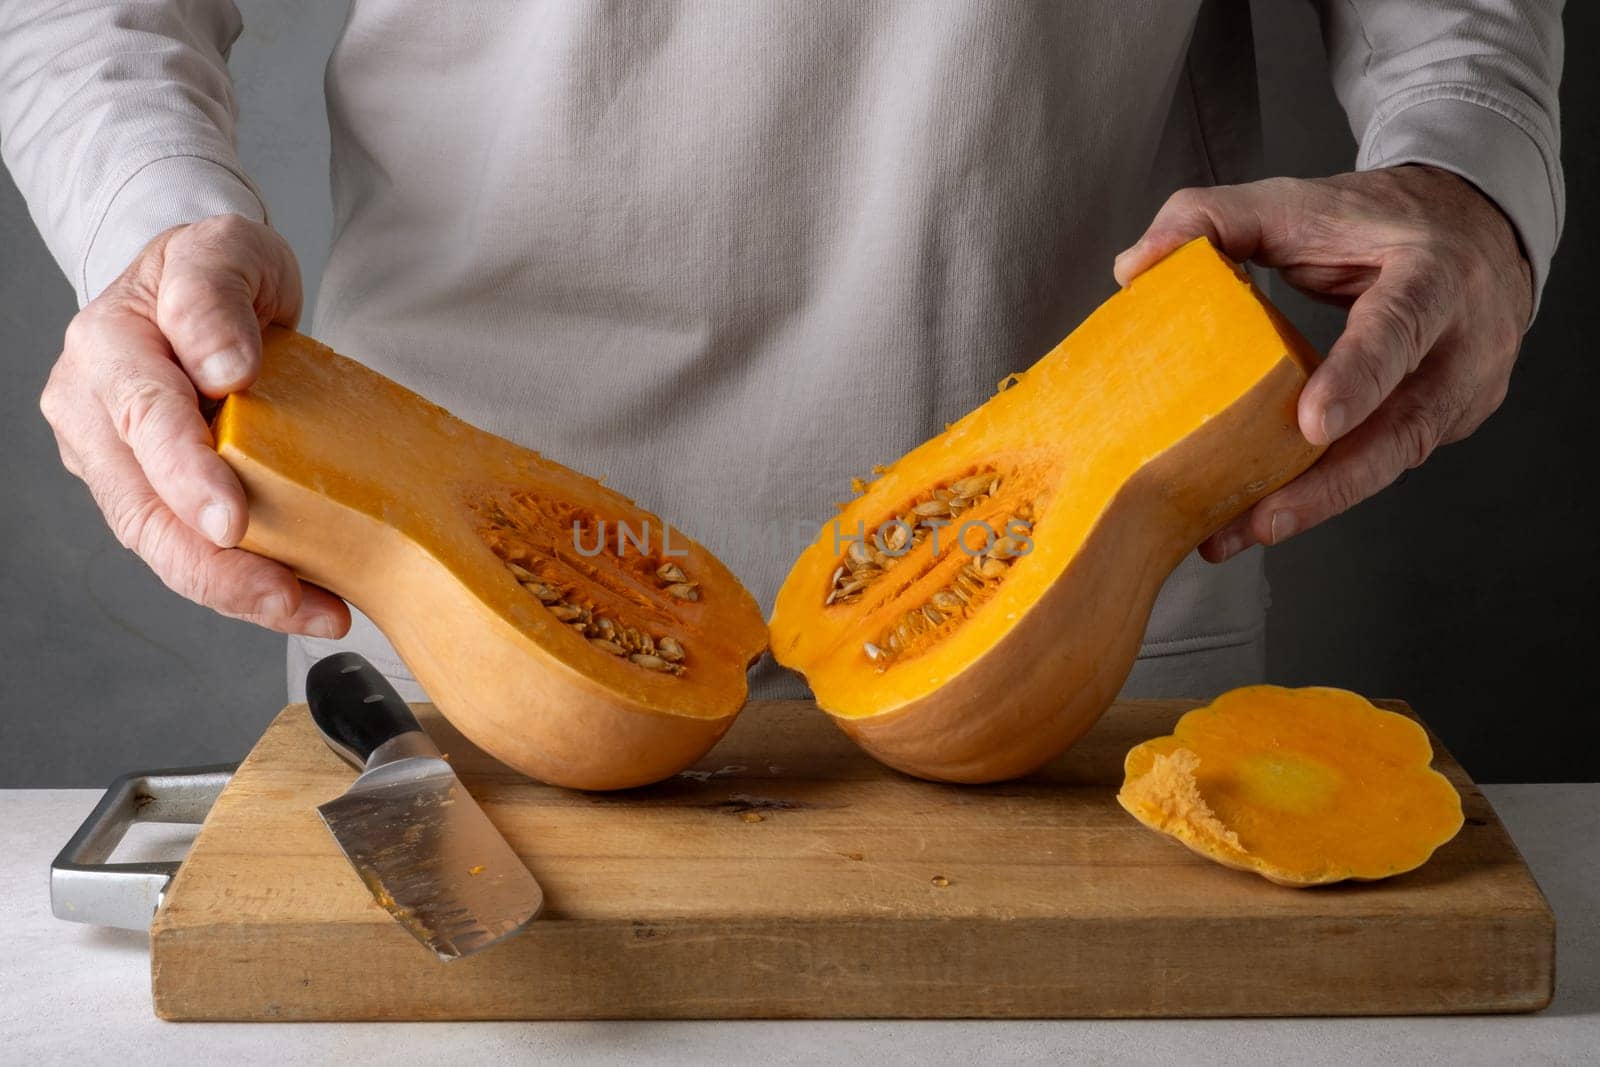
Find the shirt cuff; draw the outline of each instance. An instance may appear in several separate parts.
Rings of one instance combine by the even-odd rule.
[[[1475,185],[1503,211],[1517,232],[1531,268],[1534,288],[1532,309],[1536,313],[1564,220],[1564,184],[1559,157],[1530,120],[1501,100],[1463,87],[1444,90],[1435,87],[1434,93],[1451,92],[1449,96],[1433,95],[1403,106],[1373,126],[1358,155],[1357,168],[1363,170],[1409,163],[1433,165],[1454,173]]]
[[[81,308],[115,280],[153,237],[170,228],[219,214],[234,213],[259,222],[267,222],[265,202],[251,183],[232,168],[204,156],[179,154],[158,158],[135,171],[114,194],[90,237],[75,284]]]

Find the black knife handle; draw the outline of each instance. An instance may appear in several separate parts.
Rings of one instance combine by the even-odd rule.
[[[362,769],[374,751],[385,742],[408,732],[421,732],[421,728],[410,708],[378,670],[357,653],[343,652],[321,659],[310,668],[306,682],[307,698],[312,718],[327,742],[340,756]]]

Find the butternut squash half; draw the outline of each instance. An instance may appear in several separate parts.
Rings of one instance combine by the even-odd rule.
[[[1317,359],[1311,348],[1233,263],[1202,239],[1183,246],[1107,301],[1052,352],[973,412],[885,469],[831,520],[799,558],[778,594],[770,626],[776,659],[805,675],[821,707],[865,749],[890,766],[930,779],[983,783],[1025,774],[1057,755],[1083,734],[1113,699],[1132,667],[1156,594],[1168,574],[1204,537],[1309,466],[1320,453],[1297,430],[1296,400]]]
[[[706,550],[602,484],[457,419],[413,392],[295,332],[271,327],[264,334],[264,368],[254,386],[225,400],[213,425],[217,450],[241,478],[250,506],[244,548],[275,559],[352,602],[376,622],[438,707],[474,744],[519,771],[555,785],[598,790],[640,785],[667,777],[698,759],[727,729],[746,698],[746,669],[764,650],[767,635],[758,605],[732,574]]]
[[[1375,880],[1414,870],[1457,833],[1464,824],[1460,797],[1453,785],[1430,766],[1434,754],[1424,729],[1406,716],[1380,709],[1353,692],[1323,687],[1292,689],[1264,685],[1237,689],[1181,717],[1172,734],[1146,741],[1128,752],[1119,803],[1144,825],[1175,838],[1195,852],[1224,865],[1253,872],[1281,885],[1303,887],[1350,879]]]

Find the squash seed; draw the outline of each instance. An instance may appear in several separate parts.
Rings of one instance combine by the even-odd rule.
[[[1009,559],[1021,555],[1024,551],[1022,542],[1018,539],[1010,536],[999,538],[990,550],[989,555],[997,559]]]
[[[599,637],[593,637],[589,639],[590,645],[603,652],[613,655],[620,656],[624,654],[625,650],[622,646],[613,641]]]
[[[681,662],[685,657],[685,652],[680,643],[672,637],[662,637],[657,643],[656,654],[671,662]]]
[[[570,622],[581,619],[583,613],[581,609],[573,605],[561,603],[550,606],[549,610],[558,619],[564,622]]]
[[[548,605],[558,603],[562,598],[562,593],[560,589],[545,582],[534,579],[526,579],[521,581],[522,586],[535,596],[542,603]]]
[[[632,654],[628,657],[631,663],[656,671],[665,671],[668,667],[667,661],[654,655],[640,652]]]
[[[688,581],[688,576],[677,564],[666,562],[656,569],[655,573],[658,579],[667,583],[684,583]]]
[[[964,498],[972,498],[984,492],[992,484],[992,475],[987,473],[981,473],[961,479],[952,484],[950,488],[952,493],[957,497]]]
[[[666,592],[676,599],[693,602],[699,600],[698,584],[687,582],[679,582],[666,586]]]

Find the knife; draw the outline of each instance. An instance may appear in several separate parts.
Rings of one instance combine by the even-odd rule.
[[[476,953],[512,935],[540,913],[544,901],[541,887],[460,782],[404,701],[375,668],[357,653],[332,654],[314,664],[307,675],[307,696],[313,720],[330,748],[362,772],[343,795],[316,808],[332,835],[378,903],[420,941],[445,961]]]

